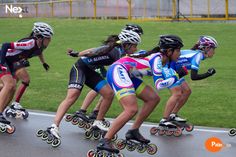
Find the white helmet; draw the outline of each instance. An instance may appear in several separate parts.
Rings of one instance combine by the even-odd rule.
[[[36,36],[39,35],[44,36],[42,37],[50,38],[52,37],[54,33],[52,27],[46,23],[42,22],[38,22],[34,23],[34,26],[32,30]]]
[[[217,43],[216,39],[210,36],[200,36],[200,37],[197,43],[198,43],[198,48],[199,48],[202,49],[200,48],[210,47],[217,48],[218,47],[218,43]]]
[[[139,34],[131,30],[125,30],[124,28],[118,36],[119,40],[121,40],[122,44],[123,43],[138,44],[141,43],[141,39]]]

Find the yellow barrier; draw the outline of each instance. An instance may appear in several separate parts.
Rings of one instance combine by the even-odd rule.
[[[156,20],[160,21],[167,20],[176,20],[177,17],[179,21],[180,20],[186,20],[184,19],[193,20],[236,20],[236,2],[233,0],[61,0],[57,1],[43,2],[19,3],[12,3],[0,4],[0,17],[18,17],[20,13],[22,17],[55,17],[78,18],[105,19],[109,18],[114,19],[145,20]],[[20,7],[24,11],[18,12],[14,10],[20,11]]]

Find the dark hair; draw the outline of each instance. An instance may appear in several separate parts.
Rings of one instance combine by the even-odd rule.
[[[118,41],[119,40],[118,35],[111,35],[107,37],[107,39],[102,42],[104,45],[112,45]]]
[[[197,42],[191,49],[191,50],[195,50],[199,49],[199,44]]]
[[[41,38],[45,38],[41,35],[36,35],[35,37],[33,30],[28,37],[30,38],[32,37]]]
[[[156,53],[160,52],[160,48],[161,47],[158,46],[154,47],[154,48],[150,50],[145,53],[136,55],[132,55],[132,54],[129,56],[136,58],[143,58],[148,56],[154,53]]]

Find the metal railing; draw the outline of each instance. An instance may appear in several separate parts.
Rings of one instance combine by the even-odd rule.
[[[21,13],[21,16],[26,17],[51,17],[82,18],[101,19],[105,19],[109,18],[114,19],[127,19],[134,20],[132,19],[145,20],[185,20],[186,18],[190,20],[236,20],[236,0],[69,0],[49,1],[23,2],[9,1],[13,3],[2,3],[6,1],[2,0],[0,4],[0,17],[18,17]],[[23,10],[20,12],[21,8]]]

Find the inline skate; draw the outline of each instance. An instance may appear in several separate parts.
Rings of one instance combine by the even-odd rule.
[[[29,115],[28,111],[25,111],[27,110],[23,108],[19,103],[15,102],[13,102],[11,106],[7,109],[6,109],[5,113],[6,117],[10,117],[10,116],[14,118],[18,118],[27,119]]]
[[[176,137],[178,137],[182,135],[182,129],[171,122],[164,119],[163,118],[160,122],[158,127],[152,127],[150,130],[151,135],[156,135],[154,134],[158,133],[158,135],[165,135],[169,136],[174,135]]]
[[[106,139],[101,139],[97,147],[97,149],[93,149],[88,151],[87,153],[87,157],[124,157],[123,154],[120,153],[118,149],[113,148],[113,147],[110,140]]]
[[[229,136],[235,136],[236,134],[236,128],[232,128],[229,132],[229,134],[228,132]]]
[[[88,116],[92,124],[96,119],[99,111],[99,110],[93,110],[95,111],[91,112],[89,116]],[[103,119],[103,123],[108,127],[110,127],[110,122],[107,120]]]
[[[85,132],[85,138],[87,139],[89,139],[94,138],[92,139],[97,140],[101,138],[105,137],[106,132],[108,131],[109,127],[104,124],[103,121],[95,120],[91,128],[87,129]],[[116,140],[118,136],[116,134],[112,139],[112,141],[115,141]]]
[[[115,145],[118,150],[121,150],[125,148],[125,146],[128,151],[134,151],[135,149],[140,153],[144,153],[146,150],[148,154],[153,155],[157,152],[158,149],[156,145],[154,144],[150,144],[150,140],[144,138],[140,133],[138,129],[133,129],[135,130],[129,130],[126,134],[126,139],[120,139],[115,142]]]
[[[39,130],[36,134],[37,137],[41,137],[42,140],[47,142],[47,143],[52,145],[53,148],[54,146],[54,148],[59,146],[61,143],[59,132],[59,128],[54,124],[52,124],[50,128],[49,126],[46,130]]]
[[[189,132],[193,131],[194,127],[194,125],[187,123],[187,120],[182,118],[175,114],[171,114],[169,119],[170,121],[171,122],[182,129],[182,131],[185,130],[188,132]]]
[[[5,132],[9,134],[13,134],[15,132],[15,128],[14,125],[11,125],[11,122],[5,119],[6,118],[2,116],[4,115],[0,115],[0,132],[5,133]]]
[[[86,115],[86,111],[84,110],[78,110],[80,111],[76,111],[74,114],[70,114],[65,117],[65,121],[70,122],[74,125],[78,125],[79,128],[84,128],[85,130],[91,128],[92,122]]]

